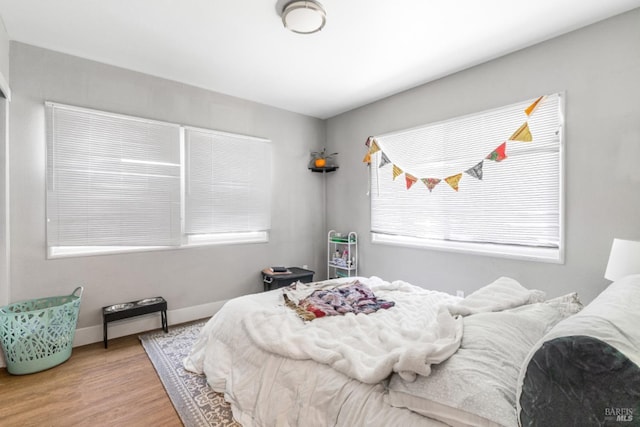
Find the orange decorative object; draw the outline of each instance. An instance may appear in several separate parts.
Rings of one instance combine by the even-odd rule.
[[[524,110],[528,117],[529,116],[530,116],[536,108],[540,102],[544,98],[544,94],[543,96],[541,96],[536,100],[528,107]]]
[[[326,166],[326,159],[324,158],[318,158],[316,159],[315,160],[315,167],[321,168]]]

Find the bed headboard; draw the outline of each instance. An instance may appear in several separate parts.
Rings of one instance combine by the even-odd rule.
[[[559,425],[567,426],[604,425],[637,425],[640,420],[640,275],[634,275],[614,282],[580,312],[558,323],[535,345],[525,360],[518,382],[517,401],[518,421],[521,426],[536,426]]]

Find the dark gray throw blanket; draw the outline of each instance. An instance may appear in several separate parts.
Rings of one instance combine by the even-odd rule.
[[[533,356],[528,366],[523,382],[520,404],[523,409],[520,413],[520,426],[640,426],[640,368],[615,348],[600,340],[589,336],[569,336],[554,339],[543,344]]]
[[[640,304],[640,274],[628,276],[611,284],[580,312],[558,323],[531,349],[518,380],[517,406],[518,418],[522,426],[640,426]]]

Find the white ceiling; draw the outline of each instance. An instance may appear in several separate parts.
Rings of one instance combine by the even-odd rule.
[[[387,96],[640,6],[640,0],[337,0],[321,0],[327,12],[327,24],[321,32],[310,35],[295,34],[283,28],[279,14],[286,0],[1,0],[0,11],[10,39],[134,70],[316,117],[327,118]]]

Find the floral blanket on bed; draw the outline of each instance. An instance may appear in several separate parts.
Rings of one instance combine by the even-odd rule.
[[[333,288],[318,290],[314,291],[311,295],[302,299],[296,304],[287,296],[287,290],[283,291],[286,305],[295,310],[303,320],[310,320],[327,316],[343,315],[347,313],[360,314],[368,314],[373,313],[381,309],[388,309],[395,305],[394,301],[389,301],[377,298],[372,290],[367,286],[356,280],[355,282]],[[288,291],[296,289],[297,284],[292,284]]]

